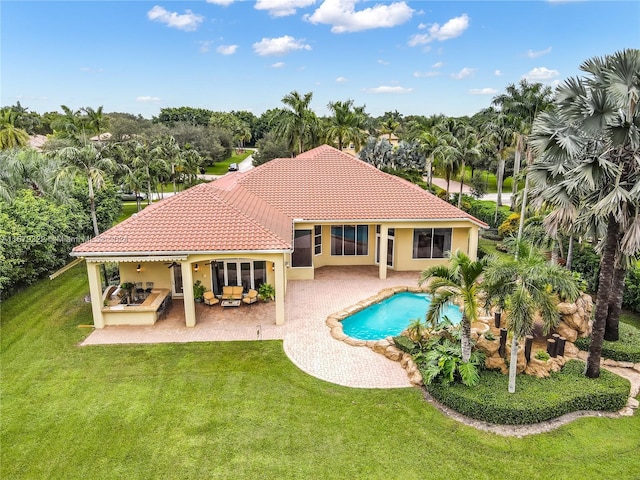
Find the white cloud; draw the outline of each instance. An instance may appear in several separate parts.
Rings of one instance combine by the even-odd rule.
[[[381,93],[386,93],[401,94],[413,92],[413,88],[406,88],[399,86],[378,86],[380,87],[368,88],[362,89],[367,93],[372,93],[376,94]]]
[[[156,5],[152,9],[147,12],[147,16],[151,21],[155,21],[166,24],[168,27],[175,28],[186,31],[195,31],[203,21],[204,17],[194,13],[190,10],[186,9],[184,14],[179,14],[176,12],[170,12],[162,7]]]
[[[335,81],[337,82],[335,83],[344,83],[348,81],[348,79],[344,77],[340,76],[341,77],[337,77]]]
[[[387,28],[396,26],[404,23],[412,17],[414,10],[407,5],[404,1],[396,2],[386,5],[378,4],[358,11],[354,10],[358,0],[325,0],[313,14],[304,16],[305,20],[315,24],[319,23],[332,25],[331,32],[336,33],[355,32],[378,28]]]
[[[303,50],[311,50],[311,46],[307,44],[304,44],[303,40],[299,40],[287,35],[276,38],[264,38],[259,42],[254,43],[253,46],[255,53],[261,56],[276,55],[285,55],[294,51]]]
[[[224,6],[228,6],[235,2],[235,0],[206,0],[207,3],[215,4],[217,5]]]
[[[537,58],[545,55],[551,52],[553,47],[549,47],[546,49],[538,51],[528,50],[527,55],[530,58]]]
[[[276,62],[271,65],[272,68],[281,68],[285,66],[285,62]]]
[[[140,96],[136,98],[137,103],[138,102],[145,103],[155,103],[160,102],[160,98],[159,97],[151,96]]]
[[[382,59],[380,59],[376,61],[378,62],[376,63],[383,65],[388,65],[391,63],[387,61]]]
[[[425,78],[439,76],[441,75],[441,72],[435,71],[421,72],[417,72],[417,71],[413,73],[413,76],[419,78]]]
[[[465,67],[461,70],[461,71],[455,74],[451,74],[451,77],[457,80],[460,80],[470,76],[476,71],[476,69]]]
[[[497,89],[491,88],[484,88],[480,89],[470,89],[467,94],[476,95],[494,95],[498,92]]]
[[[289,16],[295,14],[298,8],[303,8],[314,4],[316,0],[257,0],[254,8],[258,10],[266,10],[273,17],[280,17]]]
[[[534,81],[550,80],[556,77],[560,74],[558,70],[549,69],[545,67],[536,67],[531,70],[522,77],[526,79]]]
[[[207,53],[210,51],[211,41],[201,41],[200,44],[200,49],[199,49],[201,53]]]
[[[418,29],[420,30],[425,29],[429,26],[427,24],[421,23],[418,25]]]
[[[223,55],[231,55],[235,53],[238,47],[238,45],[221,45],[216,48],[217,52]]]
[[[443,41],[458,37],[469,27],[469,18],[467,14],[464,14],[458,17],[455,17],[447,21],[444,25],[440,26],[439,24],[435,23],[429,28],[428,33],[422,34],[416,34],[412,36],[408,42],[408,45],[413,47],[426,44],[435,40],[439,41]]]
[[[441,62],[437,62],[431,66],[433,67],[431,68],[442,68],[440,67],[444,66],[444,62],[440,61]]]
[[[495,70],[494,75],[497,76],[502,76],[503,74],[501,70]]]

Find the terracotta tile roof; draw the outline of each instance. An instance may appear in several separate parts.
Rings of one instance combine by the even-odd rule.
[[[225,251],[270,250],[285,250],[291,247],[292,219],[274,209],[259,198],[239,186],[232,191],[219,190],[214,182],[196,186],[184,192],[151,205],[140,212],[89,241],[74,248],[74,253],[113,253]]]
[[[308,220],[407,219],[423,220],[428,219],[464,219],[485,226],[483,222],[415,185],[398,177],[389,175],[362,161],[338,150],[325,145],[291,158],[276,159],[246,173],[237,179],[238,183],[266,201],[280,211],[292,217]]]
[[[138,253],[289,250],[292,245],[292,219],[316,221],[464,219],[480,225],[486,224],[405,180],[386,174],[354,157],[328,146],[322,146],[292,158],[276,159],[247,172],[229,174],[213,182],[192,187],[186,191],[149,206],[139,213],[93,239],[74,248],[74,254]]]

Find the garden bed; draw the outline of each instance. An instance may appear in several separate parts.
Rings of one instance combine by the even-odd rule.
[[[603,369],[599,379],[590,379],[584,376],[584,363],[577,360],[570,360],[561,371],[552,373],[550,378],[542,379],[520,374],[517,379],[516,393],[508,393],[508,376],[492,371],[485,370],[480,373],[480,383],[472,388],[458,383],[447,385],[435,382],[426,386],[427,391],[437,400],[446,406],[466,416],[487,422],[497,424],[519,425],[532,424],[556,418],[567,413],[579,411],[618,411],[626,405],[630,390],[630,385],[628,381]]]
[[[610,341],[603,341],[602,353],[602,357],[621,362],[625,362],[640,363],[640,330],[620,321],[619,328],[619,340],[614,342]],[[588,351],[590,343],[591,337],[577,338],[575,345],[581,350]]]

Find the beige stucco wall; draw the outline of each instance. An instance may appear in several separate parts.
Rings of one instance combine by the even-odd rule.
[[[136,270],[138,262],[119,262],[120,279],[120,283],[129,282],[134,283],[139,282],[143,282],[143,288],[146,288],[146,282],[154,282],[154,288],[171,288],[171,273],[166,262],[140,262],[141,270],[138,274]]]
[[[447,263],[447,259],[413,259],[413,233],[415,228],[452,228],[452,251],[459,249],[469,254],[469,236],[474,234],[477,238],[479,228],[475,225],[462,221],[445,223],[446,222],[414,222],[388,223],[388,228],[395,228],[394,245],[394,270],[403,271],[413,271],[422,270],[434,265],[442,265]],[[356,265],[375,265],[376,224],[369,225],[369,251],[367,256],[331,256],[331,224],[322,224],[322,254],[313,256],[313,268],[288,268],[288,279],[314,279],[314,269],[325,266]],[[295,230],[314,230],[315,224],[307,223],[296,223]],[[286,260],[290,263],[290,257]]]

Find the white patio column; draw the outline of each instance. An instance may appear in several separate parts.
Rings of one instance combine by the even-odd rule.
[[[181,263],[181,267],[183,286],[183,296],[185,319],[185,323],[187,327],[194,327],[196,323],[195,304],[193,290],[193,278],[191,264],[185,261]]]
[[[468,254],[471,260],[473,261],[477,260],[478,242],[478,238],[479,230],[473,227],[469,229],[469,239],[468,243],[469,247],[469,251]]]
[[[93,319],[95,328],[104,329],[104,319],[102,313],[103,302],[102,295],[102,285],[100,267],[101,263],[86,262],[89,285]]]
[[[285,322],[285,270],[284,255],[275,262],[275,291],[276,313],[276,325],[283,325]]]
[[[388,243],[388,226],[384,224],[380,226],[379,253],[379,279],[387,279],[387,265]]]

